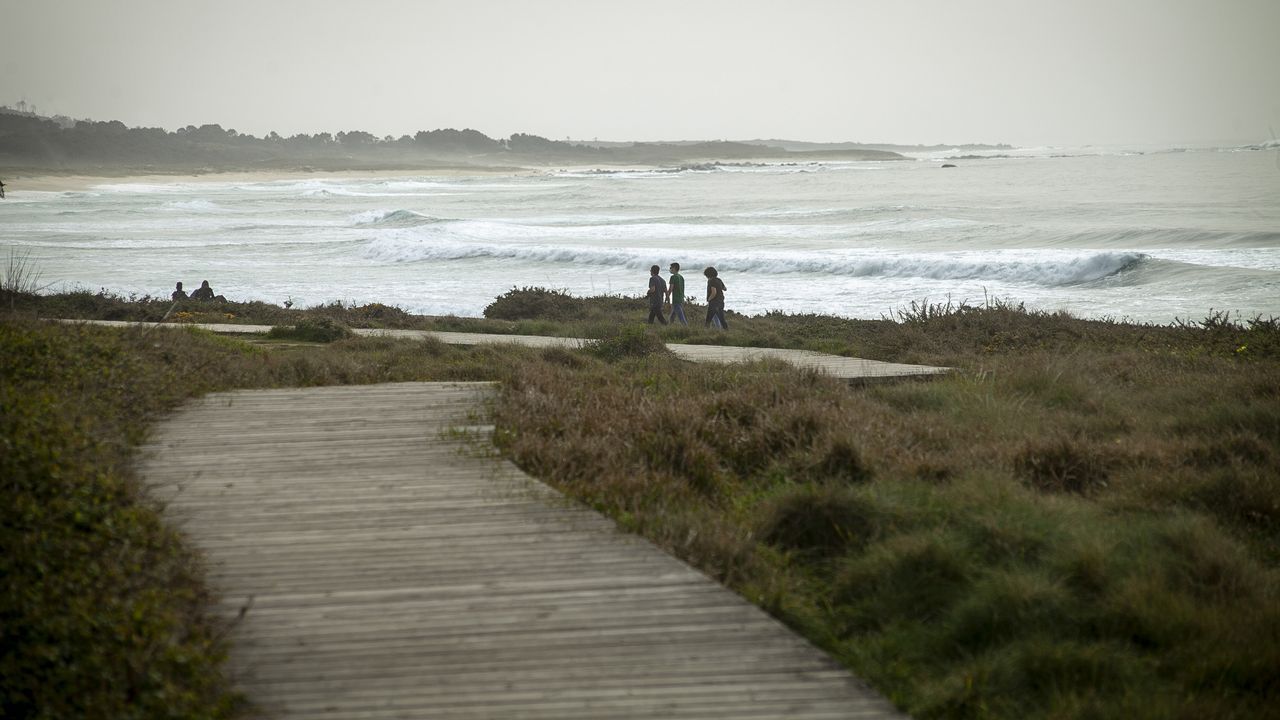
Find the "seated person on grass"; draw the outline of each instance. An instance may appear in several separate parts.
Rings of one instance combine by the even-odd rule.
[[[207,280],[203,280],[200,288],[190,294],[190,298],[194,300],[226,302],[225,296],[215,295]]]

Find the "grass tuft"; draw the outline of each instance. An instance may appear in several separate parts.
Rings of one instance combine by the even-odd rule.
[[[845,482],[856,483],[866,482],[871,479],[872,474],[855,442],[845,436],[834,440],[821,454],[820,458],[813,469],[821,477]]]
[[[852,547],[861,546],[879,532],[875,507],[861,497],[838,485],[818,484],[805,484],[786,489],[771,501],[762,514],[759,533],[762,541],[783,549],[829,556],[839,554]]]
[[[1014,458],[1014,470],[1028,484],[1038,490],[1049,492],[1065,492],[1084,494],[1106,487],[1108,476],[1107,463],[1091,447],[1067,438],[1059,438],[1051,441],[1029,440]]]

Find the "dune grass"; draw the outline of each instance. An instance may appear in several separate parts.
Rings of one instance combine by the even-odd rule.
[[[1083,320],[999,305],[918,313],[880,324],[800,317],[791,337],[803,342],[822,326],[827,341],[959,368],[947,378],[856,387],[776,364],[690,367],[648,350],[585,365],[529,367],[507,382],[498,409],[498,442],[517,463],[727,583],[827,649],[917,717],[1090,718],[1273,717],[1280,700],[1280,331],[1273,321],[1229,322],[1216,315],[1203,323],[1158,327]],[[848,327],[875,328],[874,332],[841,334]]]
[[[287,309],[268,306],[194,307],[191,313],[231,313],[240,321],[290,327],[421,327],[520,332],[543,326],[600,340],[583,349],[453,348],[440,343],[334,336],[261,344],[203,333],[55,326],[30,320],[72,308],[159,321],[172,303],[87,294],[4,299],[18,311],[0,319],[0,399],[3,403],[3,471],[15,499],[0,526],[5,587],[0,597],[2,707],[19,717],[230,717],[245,710],[218,673],[223,628],[208,616],[198,557],[163,522],[132,474],[131,453],[151,422],[188,397],[219,389],[416,380],[501,380],[494,412],[499,446],[517,464],[725,582],[819,644],[917,717],[1269,717],[1280,701],[1280,328],[1271,320],[1211,316],[1202,322],[1157,327],[1031,312],[1007,302],[978,307],[919,304],[890,321],[773,314],[735,319],[733,332],[642,328],[643,311],[615,298],[573,304],[553,297],[521,310],[521,294],[494,320],[417,318],[384,306]],[[955,367],[946,378],[853,386],[773,362],[723,366],[682,364],[663,350],[662,341],[772,344]]]

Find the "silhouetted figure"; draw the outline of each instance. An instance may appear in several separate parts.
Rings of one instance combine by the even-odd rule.
[[[190,298],[194,300],[212,300],[214,296],[214,293],[208,281],[206,280],[202,282],[201,287],[191,293]]]
[[[176,288],[171,295],[171,299],[176,302],[176,301],[188,299],[188,295],[183,288],[183,283],[180,281],[176,283]]]
[[[0,182],[0,199],[4,199],[5,198],[5,194],[4,189],[5,185],[1,180]]]
[[[226,302],[225,296],[215,295],[207,280],[203,280],[200,288],[190,294],[190,298],[194,300]]]
[[[725,284],[719,279],[717,270],[709,265],[704,271],[704,276],[708,278],[707,291],[707,313],[704,325],[709,327],[714,323],[717,328],[728,330],[728,325],[725,317],[724,302]]]
[[[663,314],[663,302],[667,292],[667,286],[665,281],[660,275],[660,267],[655,264],[650,269],[651,275],[649,280],[648,297],[650,310],[647,323],[652,324],[656,318],[663,325],[668,324]]]

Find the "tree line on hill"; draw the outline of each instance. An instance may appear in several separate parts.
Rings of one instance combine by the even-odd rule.
[[[862,149],[831,152],[795,152],[772,146],[724,141],[689,143],[635,143],[605,146],[554,140],[521,132],[499,140],[472,129],[438,129],[407,135],[378,137],[362,130],[283,136],[272,132],[261,138],[215,124],[189,125],[171,132],[160,128],[127,127],[123,122],[50,118],[0,108],[0,167],[72,170],[112,167],[143,168],[271,169],[309,167],[321,169],[349,169],[422,166],[449,164],[504,165],[563,163],[676,163],[698,160],[743,161],[753,159],[802,160],[828,158],[885,160],[902,158],[897,153]]]

